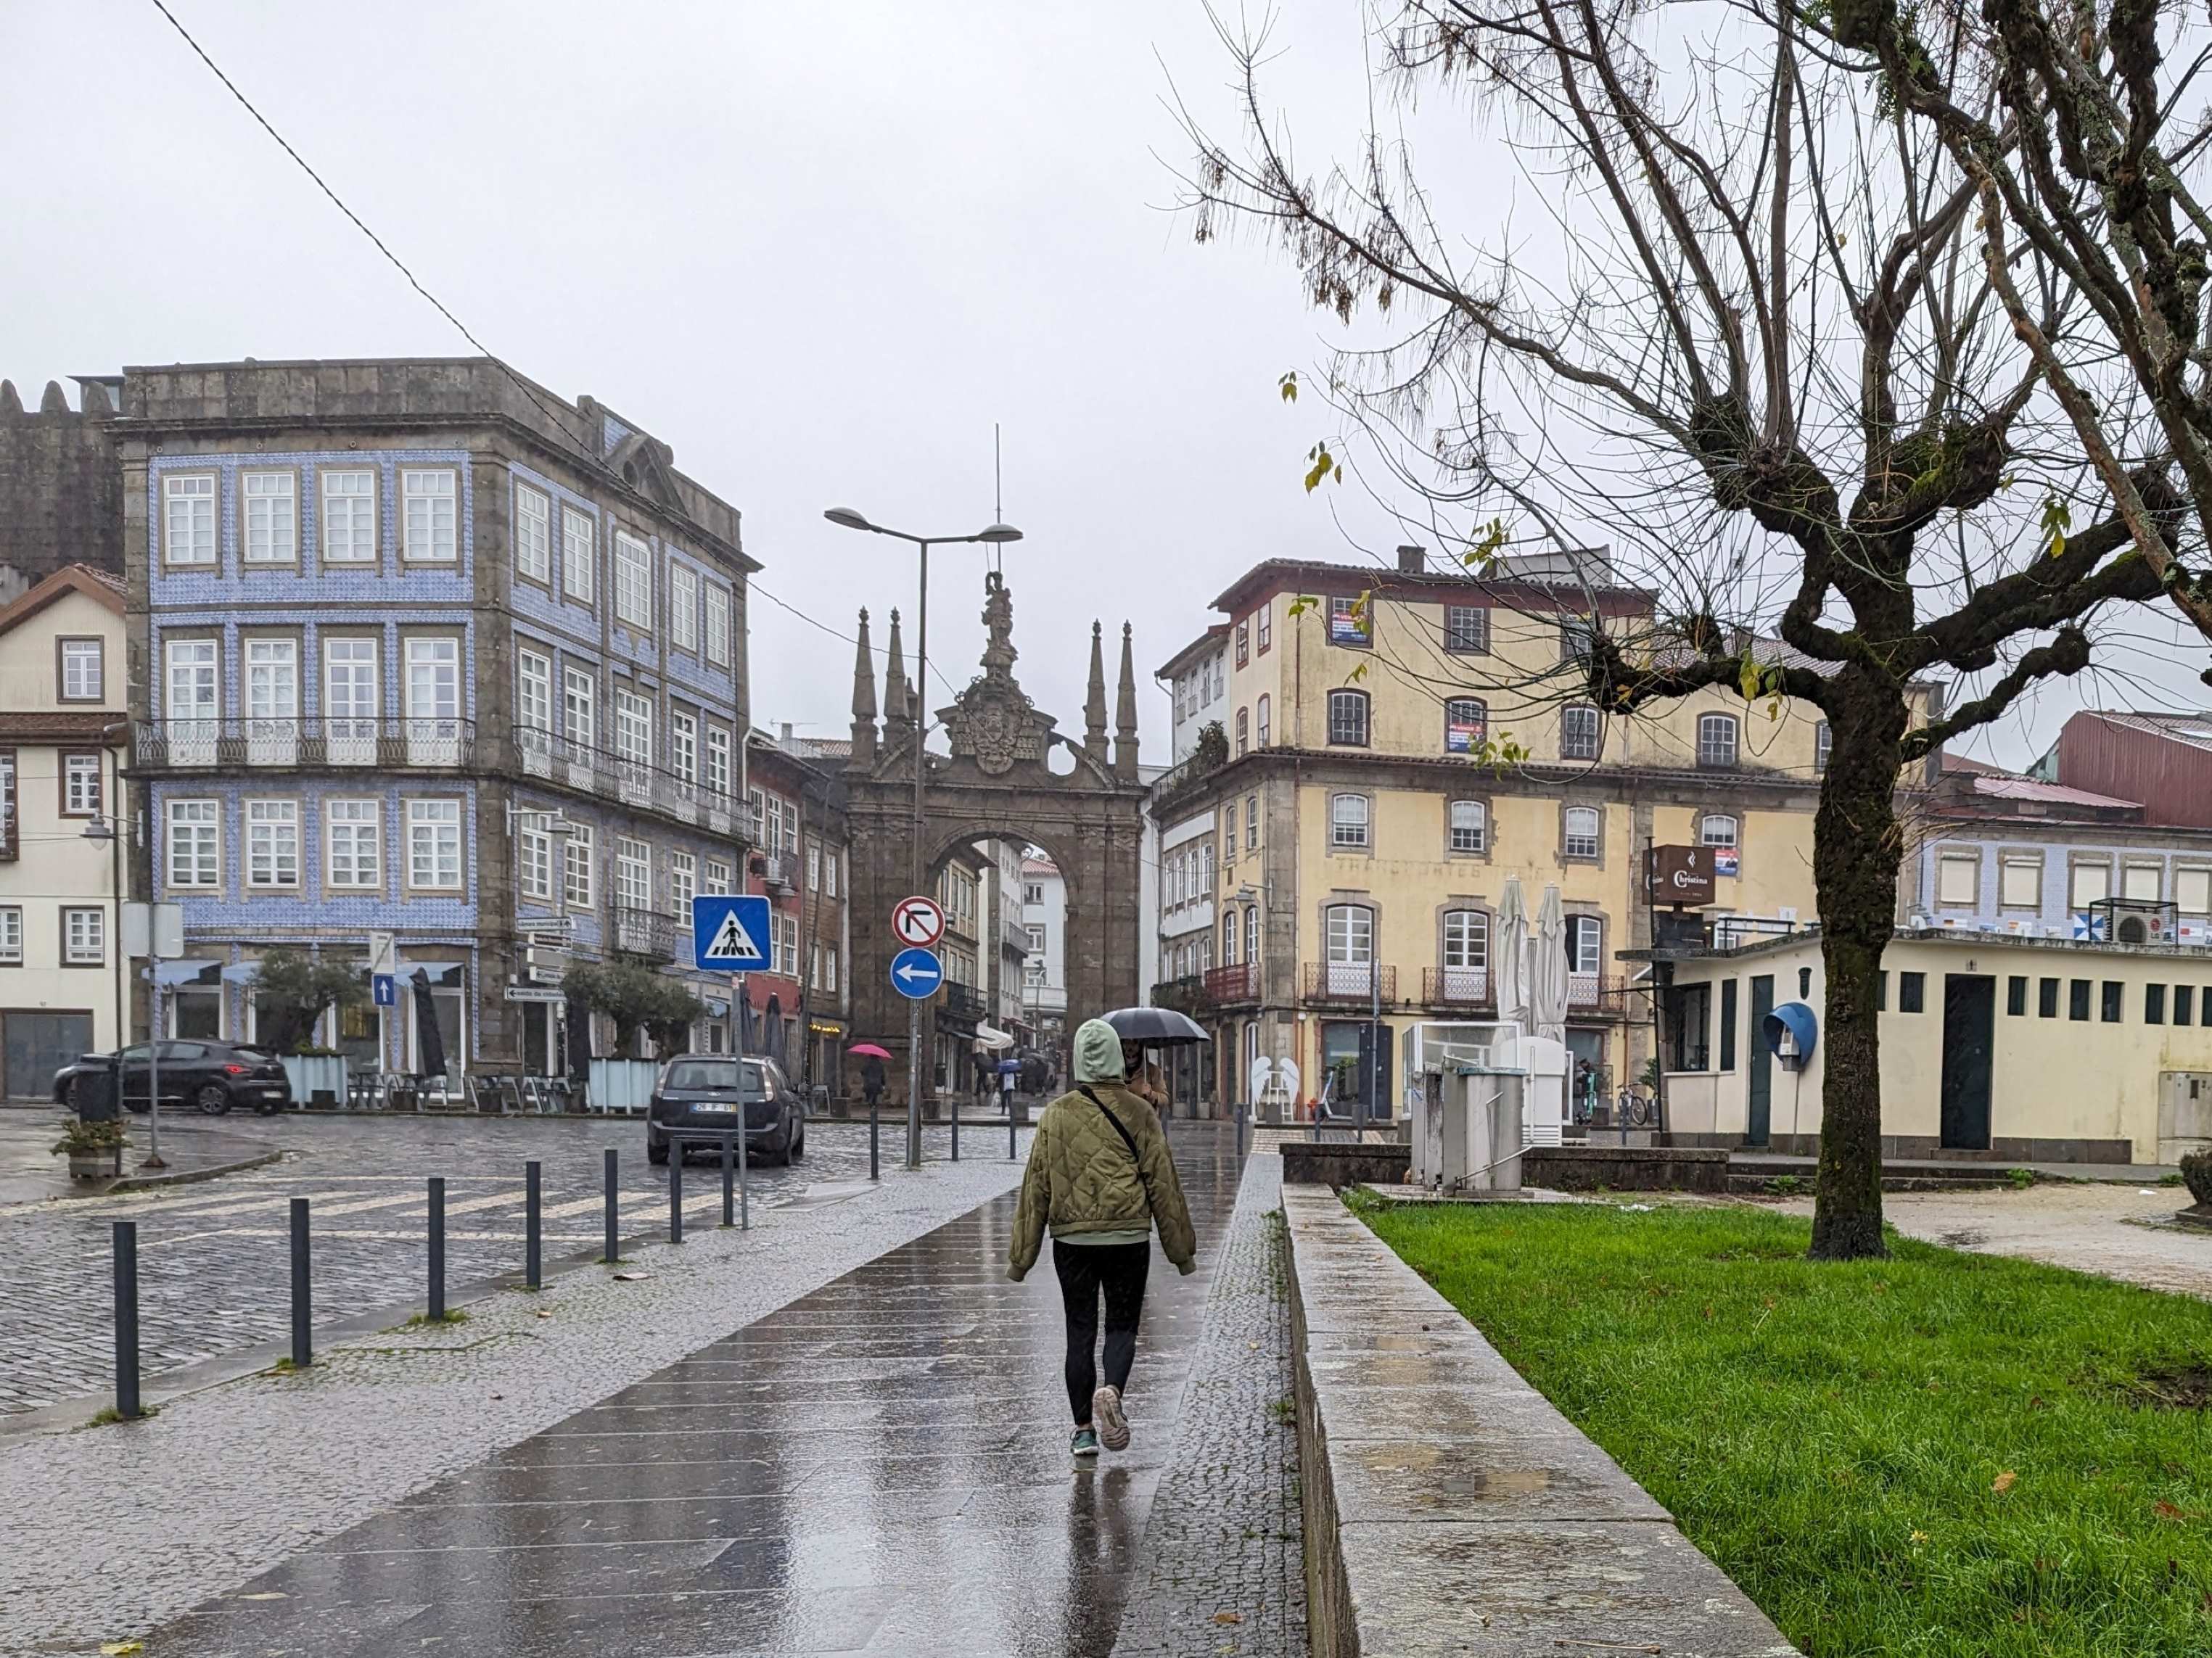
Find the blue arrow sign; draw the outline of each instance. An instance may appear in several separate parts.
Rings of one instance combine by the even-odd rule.
[[[768,969],[770,966],[771,923],[769,899],[765,896],[748,895],[696,896],[691,902],[696,967],[701,970],[726,972]]]
[[[376,974],[372,976],[373,1004],[380,1007],[392,1007],[397,1005],[396,978],[392,974]]]
[[[915,946],[902,950],[894,957],[890,966],[890,977],[895,989],[903,996],[915,1000],[925,999],[934,994],[944,981],[943,963],[933,950]]]

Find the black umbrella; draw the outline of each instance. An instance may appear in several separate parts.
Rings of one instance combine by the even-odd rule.
[[[435,1001],[427,972],[418,969],[413,976],[412,993],[414,997],[419,1063],[417,1075],[422,1078],[441,1077],[447,1072],[447,1063],[437,1017]]]
[[[1100,1016],[1125,1043],[1151,1047],[1165,1047],[1211,1042],[1211,1037],[1197,1023],[1179,1011],[1161,1007],[1137,1006],[1113,1011]]]
[[[573,996],[566,1002],[566,1025],[569,1075],[572,1080],[583,1081],[588,1078],[593,1056],[592,1044],[592,1014],[588,1005]]]

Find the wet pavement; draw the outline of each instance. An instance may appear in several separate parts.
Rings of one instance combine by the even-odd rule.
[[[1059,1292],[1048,1260],[1018,1286],[1002,1273],[1012,1193],[889,1253],[173,1621],[147,1642],[149,1652],[207,1657],[309,1651],[330,1658],[465,1650],[579,1657],[805,1653],[1104,1655],[1112,1650],[1133,1585],[1144,1582],[1144,1538],[1202,1329],[1241,1172],[1229,1136],[1209,1124],[1176,1123],[1173,1144],[1200,1240],[1200,1272],[1183,1278],[1156,1252],[1128,1402],[1133,1447],[1081,1466],[1068,1457]]]

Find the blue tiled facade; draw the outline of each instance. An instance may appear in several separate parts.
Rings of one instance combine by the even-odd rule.
[[[2066,839],[2037,837],[2023,832],[1992,833],[1988,826],[1954,823],[1923,841],[1919,848],[1908,919],[1915,925],[1960,927],[1980,932],[2059,938],[2075,937],[2081,920],[2071,906],[2071,870],[2079,862],[2102,860],[2110,869],[2108,892],[2122,896],[2125,871],[2131,867],[2158,871],[2160,900],[2174,902],[2180,892],[2179,872],[2212,870],[2212,836],[2195,845],[2162,846],[2140,840]],[[2002,861],[2007,853],[2041,859],[2039,902],[2033,909],[2002,904]],[[1974,903],[1943,903],[1937,901],[1941,859],[1969,852],[1979,859]],[[2179,943],[2212,944],[2212,917],[2183,909],[2179,914]]]

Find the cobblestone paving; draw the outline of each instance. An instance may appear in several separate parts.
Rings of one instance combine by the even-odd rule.
[[[847,1180],[757,1213],[753,1231],[695,1230],[684,1245],[636,1247],[631,1282],[595,1266],[550,1279],[543,1295],[502,1294],[477,1303],[467,1322],[436,1330],[388,1333],[327,1351],[305,1376],[261,1375],[172,1400],[155,1418],[76,1433],[0,1439],[0,1509],[9,1515],[0,1582],[0,1653],[79,1655],[140,1633],[507,1446],[512,1446],[1009,1190],[1019,1165],[972,1157],[909,1175],[889,1163],[880,1188]],[[806,1181],[854,1160],[810,1125]],[[594,1168],[605,1124],[532,1124],[526,1132],[577,1131],[574,1151]],[[518,1125],[442,1124],[435,1130],[467,1135]],[[859,1169],[865,1175],[866,1131],[857,1136]],[[523,1139],[501,1143],[519,1163]]]
[[[139,1225],[142,1362],[150,1385],[160,1373],[286,1337],[289,1332],[289,1199],[305,1195],[313,1201],[314,1304],[319,1326],[419,1300],[426,1294],[426,1178],[447,1178],[447,1281],[453,1291],[521,1267],[526,1161],[542,1161],[545,1260],[597,1252],[601,1242],[603,1150],[618,1149],[623,1235],[665,1232],[668,1172],[645,1161],[642,1124],[635,1120],[300,1115],[252,1125],[252,1132],[289,1150],[283,1163],[173,1191],[50,1202],[0,1209],[0,1246],[10,1261],[9,1293],[0,1306],[0,1416],[103,1390],[112,1384],[112,1221],[129,1218]],[[866,1124],[810,1122],[801,1163],[751,1171],[756,1206],[787,1203],[811,1183],[866,1177],[869,1151]],[[684,1183],[688,1225],[708,1224],[720,1218],[720,1169],[695,1160]],[[963,1133],[963,1156],[1005,1164],[1005,1135],[970,1129]],[[902,1128],[886,1128],[883,1148],[887,1168],[902,1154]],[[926,1130],[925,1157],[946,1155],[948,1130]]]
[[[1281,1223],[1280,1159],[1264,1151],[1249,1157],[1214,1271],[1204,1330],[1182,1400],[1175,1442],[1143,1536],[1140,1574],[1113,1653],[1115,1658],[1191,1658],[1191,1655],[1236,1655],[1237,1658],[1303,1658],[1308,1649],[1285,1233]]]

